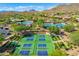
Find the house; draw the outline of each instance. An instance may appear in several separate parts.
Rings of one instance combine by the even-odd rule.
[[[69,16],[64,16],[61,18],[69,20],[70,19],[72,18]]]
[[[76,18],[76,22],[79,22],[79,18]]]
[[[62,17],[58,15],[56,15],[53,17],[60,19],[62,19]]]
[[[8,27],[0,27],[0,34],[2,34],[5,38],[11,35],[11,32]]]
[[[13,22],[17,21],[15,22],[24,21],[24,19],[19,19],[15,18],[11,18],[9,19]]]

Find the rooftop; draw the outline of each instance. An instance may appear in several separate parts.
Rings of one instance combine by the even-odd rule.
[[[9,29],[10,28],[4,27],[0,27],[0,34],[1,34],[5,37],[9,37],[7,36],[11,35],[11,33]]]

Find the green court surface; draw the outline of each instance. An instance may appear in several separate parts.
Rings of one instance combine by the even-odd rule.
[[[54,44],[50,35],[44,34],[39,34],[29,37],[25,37],[21,39],[19,43],[20,44],[20,48],[19,46],[14,53],[15,56],[50,56],[53,52],[55,49],[55,48]]]

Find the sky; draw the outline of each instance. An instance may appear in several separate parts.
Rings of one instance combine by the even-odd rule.
[[[58,3],[0,3],[0,12],[3,11],[20,11],[18,12],[27,11],[33,9],[39,11],[50,9],[55,7],[60,4]]]

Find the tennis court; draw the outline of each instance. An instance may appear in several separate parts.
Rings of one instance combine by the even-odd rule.
[[[52,54],[55,48],[53,43],[52,40],[51,36],[44,34],[37,34],[37,35],[26,37],[25,37],[21,39],[19,45],[20,43],[20,47],[16,49],[15,53],[14,54],[14,55],[23,56],[47,56]]]

